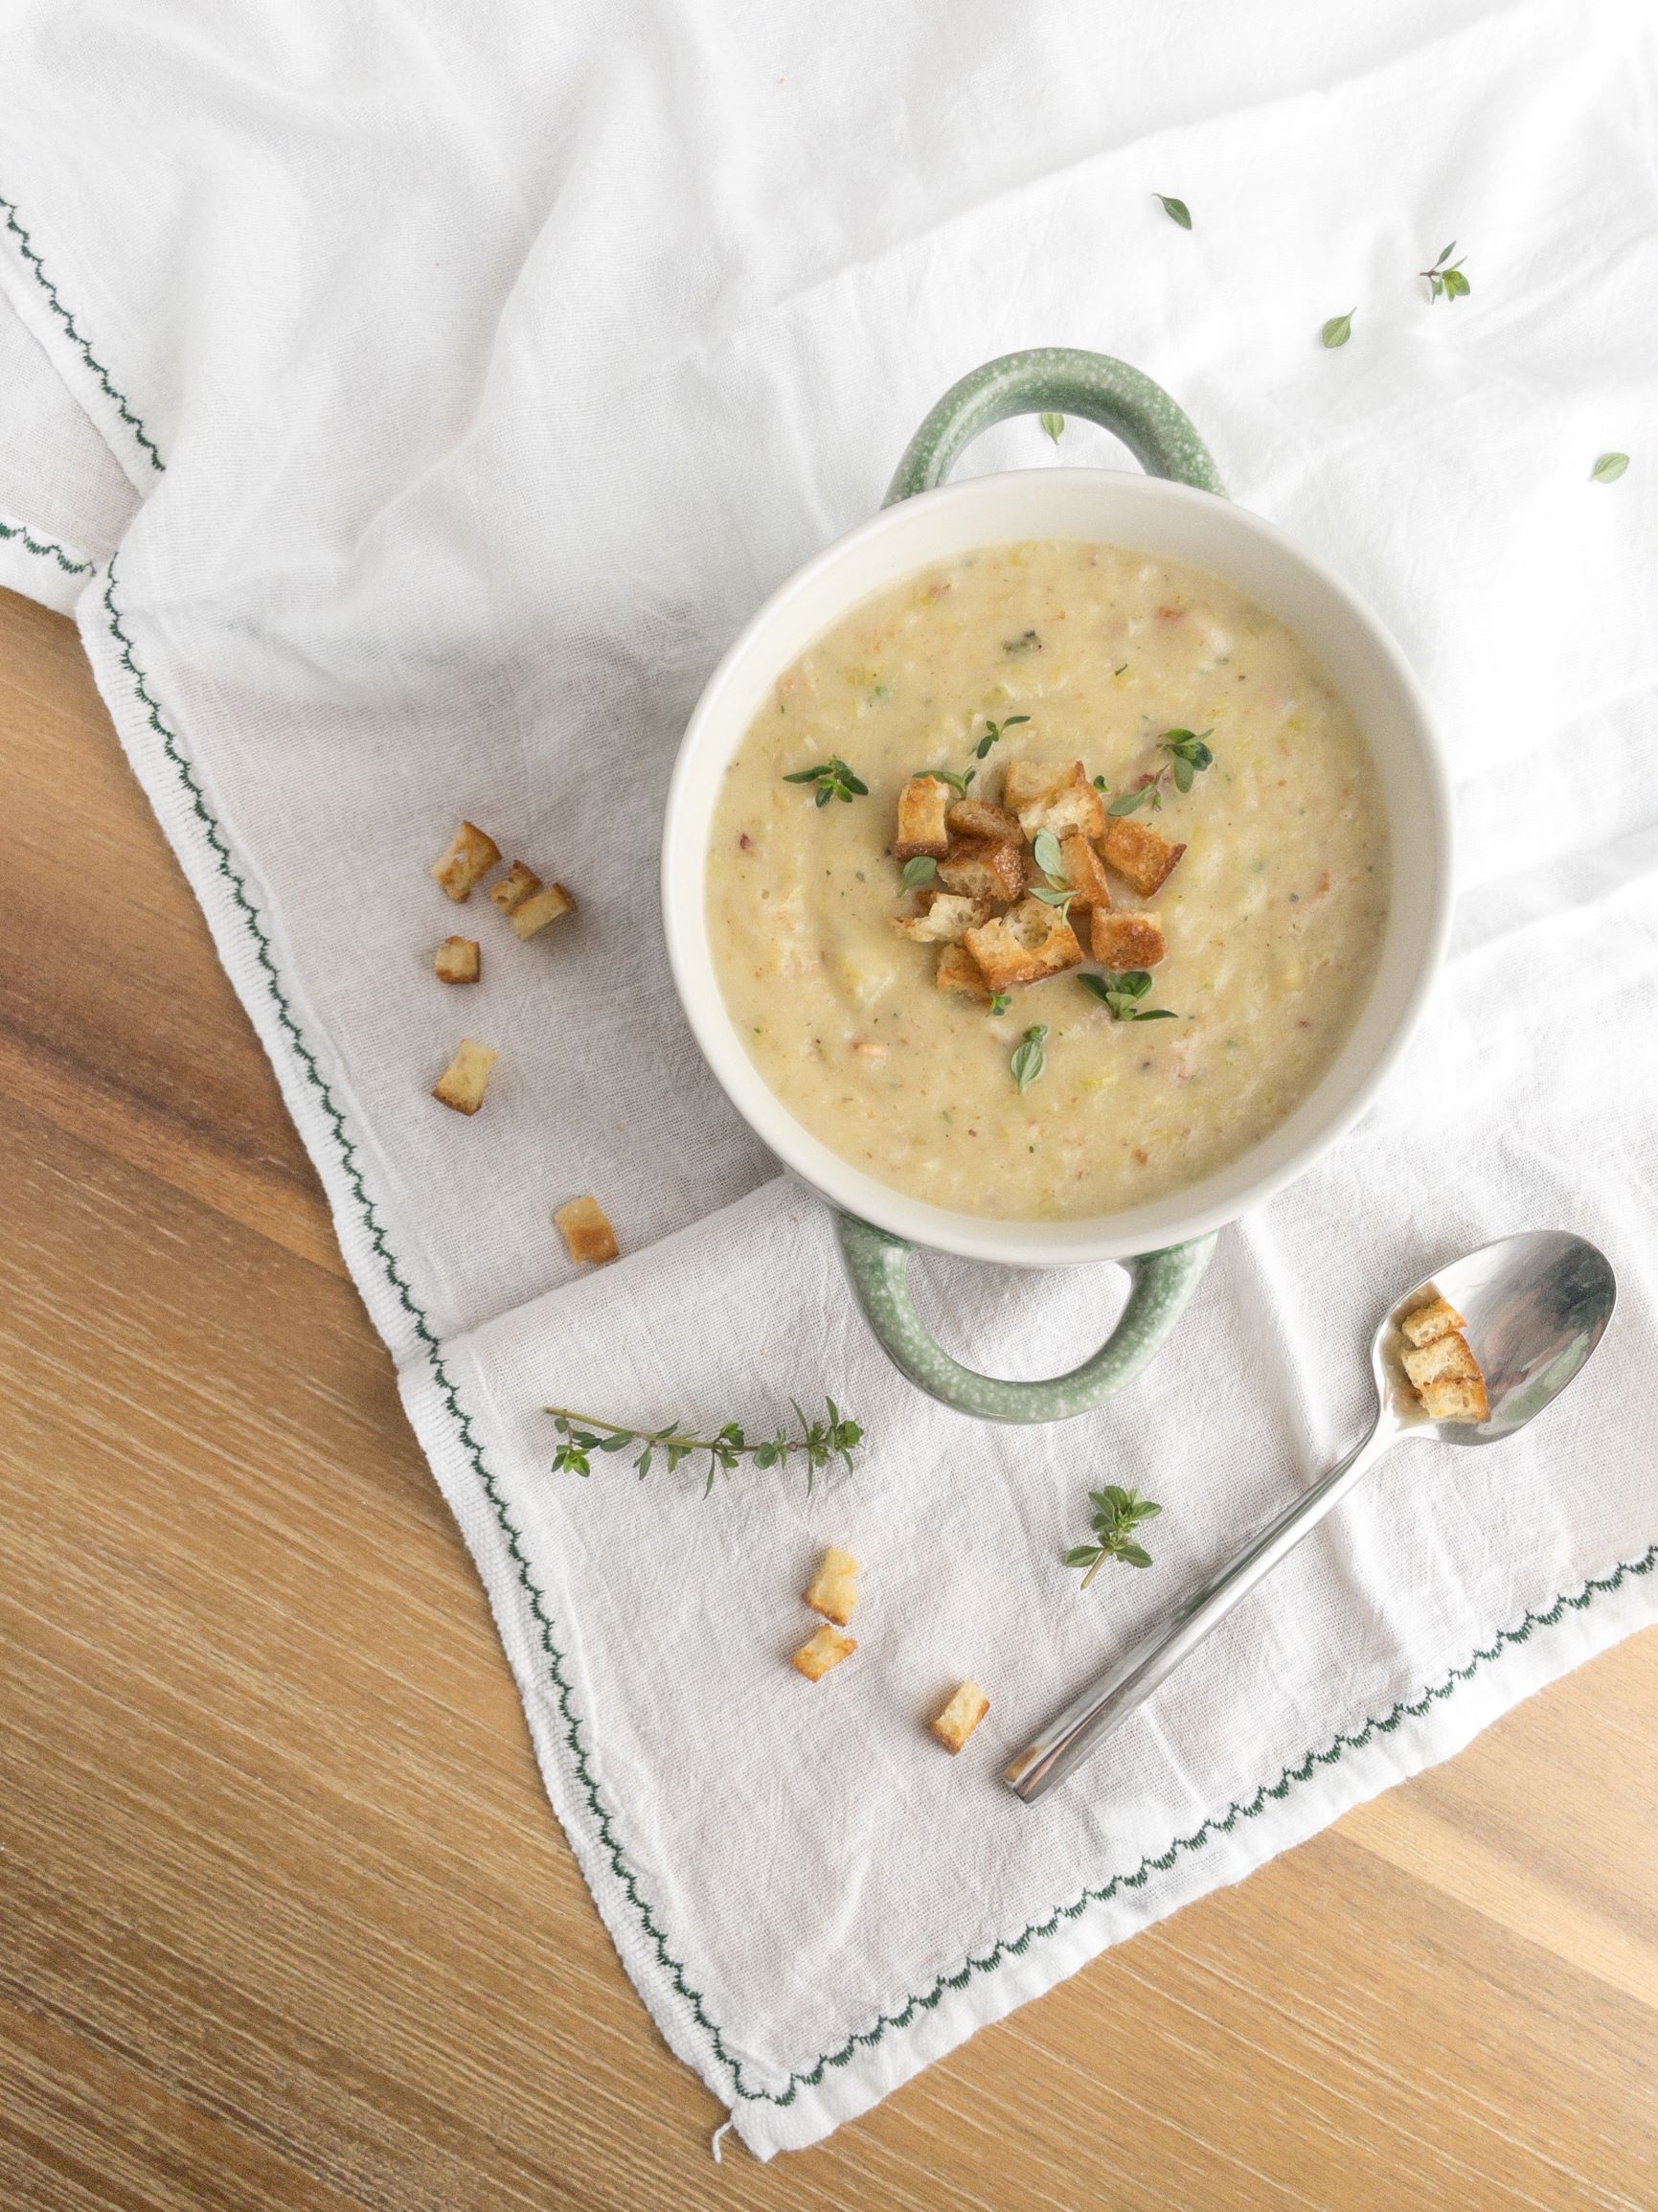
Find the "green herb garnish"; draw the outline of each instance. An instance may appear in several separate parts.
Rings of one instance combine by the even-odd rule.
[[[1326,321],[1321,329],[1321,343],[1327,349],[1335,349],[1346,345],[1351,337],[1353,317],[1356,312],[1356,308],[1344,314],[1332,317]]]
[[[854,795],[867,795],[868,787],[842,760],[833,756],[829,762],[786,775],[784,780],[791,784],[817,785],[816,805],[821,808],[837,798],[849,803]]]
[[[1432,267],[1420,273],[1428,285],[1430,301],[1443,297],[1451,300],[1468,295],[1471,287],[1468,280],[1462,272],[1464,263],[1460,261],[1447,266],[1448,258],[1456,247],[1454,239],[1442,249]]]
[[[1139,1003],[1150,991],[1153,979],[1147,970],[1134,970],[1118,973],[1104,972],[1100,975],[1085,974],[1077,978],[1081,987],[1108,1007],[1115,1020],[1142,1021],[1179,1017],[1170,1010],[1155,1008],[1144,1009]]]
[[[1039,417],[1040,427],[1056,445],[1061,438],[1065,425],[1065,420],[1062,414],[1044,412]]]
[[[968,787],[976,777],[976,770],[970,769],[963,773],[943,769],[932,768],[918,772],[920,776],[942,781],[954,789],[962,796],[965,796]]]
[[[999,1017],[1005,1015],[1011,1003],[1011,994],[1007,992],[997,992],[990,999],[988,1011],[993,1017]]]
[[[1591,472],[1591,481],[1598,483],[1609,483],[1617,481],[1625,471],[1629,465],[1629,455],[1614,451],[1601,454],[1595,463]]]
[[[1043,1043],[1049,1032],[1047,1025],[1033,1025],[1026,1030],[1022,1040],[1012,1053],[1011,1065],[1017,1091],[1021,1094],[1044,1072]]]
[[[1191,231],[1192,227],[1192,217],[1186,204],[1180,199],[1160,194],[1153,194],[1170,219],[1184,230]]]
[[[1030,722],[1031,718],[1025,714],[1009,718],[1000,723],[987,718],[987,733],[975,747],[975,757],[982,761],[1008,731],[1016,726]]]
[[[1161,788],[1163,774],[1161,770],[1157,775],[1145,778],[1135,787],[1121,794],[1108,805],[1107,813],[1113,816],[1124,816],[1134,812],[1148,802],[1153,810],[1161,810],[1163,802]]]
[[[683,1435],[676,1422],[657,1431],[641,1431],[558,1408],[548,1408],[561,1441],[553,1462],[553,1472],[569,1471],[584,1477],[590,1473],[592,1453],[612,1454],[635,1446],[643,1447],[633,1464],[641,1480],[649,1472],[659,1450],[670,1473],[693,1454],[709,1454],[705,1496],[720,1471],[729,1472],[746,1456],[761,1470],[783,1466],[797,1453],[806,1455],[808,1493],[816,1473],[837,1456],[852,1472],[853,1453],[864,1441],[865,1432],[857,1423],[843,1416],[831,1397],[827,1399],[824,1419],[809,1423],[797,1402],[791,1401],[800,1429],[796,1435],[782,1427],[769,1439],[749,1443],[738,1424],[730,1421],[710,1439]]]
[[[1086,1588],[1102,1563],[1109,1558],[1139,1569],[1152,1565],[1150,1555],[1133,1538],[1133,1530],[1161,1512],[1160,1505],[1141,1498],[1137,1491],[1108,1484],[1101,1490],[1089,1494],[1096,1542],[1073,1547],[1063,1555],[1066,1566],[1086,1568],[1080,1587]]]
[[[931,881],[937,874],[937,858],[923,855],[913,856],[905,862],[902,871],[902,883],[907,888],[916,888]]]
[[[1059,910],[1062,919],[1068,921],[1070,906],[1078,894],[1065,874],[1061,847],[1052,832],[1044,829],[1038,832],[1033,842],[1033,858],[1048,879],[1047,886],[1031,886],[1030,896]]]
[[[1160,747],[1171,756],[1173,780],[1182,794],[1190,792],[1196,773],[1205,770],[1212,765],[1214,756],[1205,740],[1213,734],[1213,730],[1197,733],[1183,729],[1172,729],[1165,732],[1158,741]]]

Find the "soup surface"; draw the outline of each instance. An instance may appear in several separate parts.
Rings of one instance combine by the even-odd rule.
[[[986,547],[918,574],[859,606],[784,674],[729,764],[715,815],[708,873],[709,920],[719,988],[759,1072],[794,1116],[840,1156],[904,1193],[958,1212],[1011,1219],[1091,1218],[1167,1195],[1232,1161],[1272,1130],[1319,1081],[1363,1001],[1374,967],[1389,897],[1388,832],[1376,772],[1355,718],[1296,636],[1233,588],[1196,570],[1108,546],[1062,540]],[[908,942],[893,924],[928,907],[942,878],[906,885],[897,845],[898,794],[922,770],[973,778],[965,796],[998,803],[1013,762],[1015,793],[1078,763],[1101,792],[1096,853],[1121,820],[1186,847],[1164,883],[1140,893],[1106,864],[1113,915],[1160,923],[1167,956],[1134,973],[1114,1008],[1089,990],[1092,911],[1027,903],[1027,934],[1068,922],[1084,957],[1064,972],[991,994],[983,925],[960,944]],[[822,784],[784,780],[839,759],[868,792],[818,805]],[[1037,866],[1025,836],[1025,888],[1066,889]],[[1039,1028],[1040,1072],[1016,1053]],[[940,988],[943,962],[953,962],[958,988]]]

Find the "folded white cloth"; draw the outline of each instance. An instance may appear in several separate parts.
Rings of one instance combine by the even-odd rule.
[[[645,2002],[760,2155],[815,2140],[970,2033],[1124,1937],[1457,1746],[1516,1699],[1653,1615],[1658,1522],[1634,1420],[1655,1342],[1652,963],[1658,929],[1658,630],[1650,620],[1658,499],[1653,32],[1644,10],[1461,5],[1071,10],[1058,0],[781,11],[734,0],[606,11],[224,5],[14,7],[0,99],[0,576],[77,612],[102,693],[280,1075],[418,1429],[487,1582],[554,1801]],[[1135,1389],[1096,1417],[1032,1433],[941,1413],[888,1369],[849,1307],[822,1205],[772,1167],[707,1078],[675,1009],[652,907],[661,800],[683,716],[733,629],[798,561],[873,510],[909,432],[945,385],[985,357],[1043,342],[1124,355],[1181,399],[1236,491],[1347,577],[1399,635],[1437,706],[1458,786],[1464,887],[1454,953],[1415,1052],[1362,1127],[1321,1169],[1233,1230],[1178,1336]],[[1552,1222],[1601,1241],[1623,1281],[1621,1319],[1590,1375],[1531,1433],[1498,1451],[1398,1453],[1070,1786],[1028,1811],[994,1777],[1026,1732],[1353,1436],[1377,1304],[1442,1258],[1510,1228]],[[768,1420],[829,1390],[870,1431],[855,1475],[633,1479],[624,1460],[555,1478],[549,1402],[638,1422]],[[952,1348],[1000,1371],[1051,1372],[1096,1341],[1120,1280],[1111,1270],[1022,1277],[936,1262],[919,1271]],[[521,948],[481,900],[457,918],[425,873],[463,812],[579,895],[579,917]],[[866,1562],[857,1660],[811,1690],[784,1663],[812,1623],[796,1594],[826,1540]],[[1154,1571],[1078,1585],[1059,1558],[1109,1478],[1158,1497]],[[463,1122],[427,1095],[463,1029],[501,1051],[485,1112]],[[548,1214],[591,1191],[616,1220],[625,1258],[578,1277]],[[971,1673],[991,1715],[956,1761],[922,1733],[938,1698]],[[485,941],[485,981],[463,995],[433,984],[432,946],[460,921]],[[1044,466],[1053,450],[1030,422],[986,439],[969,466]],[[1417,273],[1454,236],[1472,296],[1431,306]],[[1109,439],[1073,423],[1061,458],[1122,464]],[[1321,350],[1319,325],[1353,307],[1351,343]],[[1621,483],[1588,482],[1605,448],[1634,456]]]

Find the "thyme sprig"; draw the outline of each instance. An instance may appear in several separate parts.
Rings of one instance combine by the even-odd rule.
[[[931,768],[918,772],[920,776],[943,782],[965,797],[968,787],[976,778],[977,769],[968,769],[964,773],[939,768]]]
[[[1066,1566],[1086,1568],[1080,1587],[1086,1588],[1106,1560],[1112,1559],[1137,1568],[1150,1567],[1151,1557],[1134,1538],[1133,1530],[1161,1512],[1159,1504],[1142,1498],[1137,1491],[1110,1484],[1089,1494],[1096,1542],[1072,1547],[1063,1555]]]
[[[985,759],[994,745],[1013,727],[1030,722],[1032,718],[1026,715],[1018,715],[1008,718],[1000,723],[987,717],[987,732],[975,746],[975,757],[980,760]]]
[[[1166,731],[1158,741],[1159,747],[1170,755],[1173,778],[1177,788],[1183,795],[1192,789],[1195,774],[1207,770],[1213,764],[1214,754],[1205,741],[1214,734],[1213,729],[1198,734],[1187,729],[1178,728]]]
[[[1115,973],[1084,974],[1077,978],[1082,988],[1107,1007],[1115,1020],[1139,1021],[1179,1017],[1172,1010],[1142,1007],[1139,1002],[1150,992],[1153,980],[1148,970],[1131,970]]]
[[[815,804],[821,809],[835,799],[848,803],[856,795],[868,795],[868,787],[837,755],[827,762],[785,775],[784,779],[786,783],[817,786]]]
[[[1444,247],[1429,269],[1419,272],[1428,285],[1430,302],[1442,297],[1451,300],[1468,295],[1471,288],[1469,281],[1463,273],[1463,259],[1451,264],[1449,258],[1456,248],[1454,239]]]
[[[1058,840],[1052,832],[1045,829],[1037,832],[1033,842],[1033,858],[1047,879],[1046,885],[1032,885],[1030,896],[1058,910],[1062,920],[1068,921],[1071,905],[1079,893],[1065,875],[1062,854]]]
[[[797,1402],[790,1400],[800,1428],[797,1435],[781,1425],[773,1436],[750,1442],[738,1423],[729,1422],[710,1438],[686,1435],[676,1421],[660,1429],[647,1431],[614,1424],[564,1408],[547,1408],[561,1441],[553,1462],[553,1471],[590,1475],[593,1453],[613,1454],[636,1446],[642,1448],[632,1464],[641,1480],[647,1476],[660,1451],[670,1473],[687,1460],[704,1452],[709,1456],[704,1492],[708,1495],[718,1473],[732,1471],[744,1457],[762,1470],[783,1466],[794,1456],[805,1454],[808,1493],[816,1473],[837,1457],[852,1472],[853,1456],[866,1435],[860,1425],[843,1415],[832,1398],[826,1397],[826,1416],[810,1422]]]
[[[1177,197],[1158,194],[1154,194],[1170,220],[1188,232],[1192,228],[1192,217],[1186,203]]]
[[[1033,1025],[1026,1030],[1021,1042],[1011,1055],[1011,1067],[1017,1091],[1021,1095],[1044,1071],[1044,1042],[1049,1033],[1048,1025]]]

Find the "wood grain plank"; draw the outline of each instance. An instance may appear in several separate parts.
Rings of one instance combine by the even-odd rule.
[[[1607,2208],[1658,2203],[1658,1880],[1647,1838],[1658,1762],[1658,1637],[1635,1639],[1519,1710],[1455,1761],[1112,1954],[969,2044],[828,2145],[761,2169],[728,2136],[720,2167],[707,2154],[720,2109],[663,2047],[625,1976],[541,1792],[517,1699],[470,1565],[401,1417],[388,1361],[339,1268],[320,1195],[173,865],[121,762],[67,626],[0,596],[0,755],[18,798],[21,849],[0,906],[31,974],[0,977],[0,2205],[22,2212],[235,2212],[258,2204],[312,2212],[843,2203],[873,2212],[1024,2208]]]

